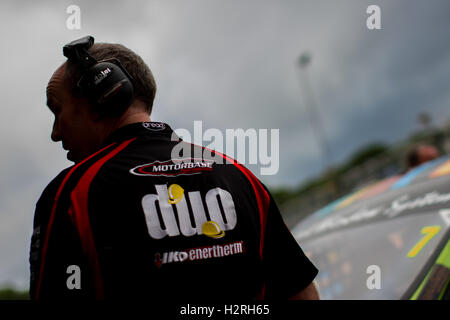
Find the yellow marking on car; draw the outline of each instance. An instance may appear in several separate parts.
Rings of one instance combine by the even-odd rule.
[[[367,186],[358,191],[357,191],[346,198],[336,206],[336,209],[341,209],[347,206],[348,206],[357,200],[361,197],[375,185],[373,184],[371,184]]]
[[[412,258],[414,258],[424,247],[440,230],[441,226],[427,226],[423,228],[422,227],[421,233],[426,235],[408,252],[407,257]]]
[[[415,300],[419,299],[421,293],[429,280],[433,270],[433,267],[440,266],[447,267],[445,268],[450,269],[450,240],[448,240],[446,245],[435,262],[434,266],[430,268],[430,269],[425,277],[422,281],[421,283],[414,293],[410,298],[410,300]],[[444,294],[449,284],[447,279],[447,283],[437,298],[438,300],[442,300]]]
[[[449,160],[444,163],[431,172],[429,176],[431,178],[433,178],[449,174],[450,172],[450,160]]]

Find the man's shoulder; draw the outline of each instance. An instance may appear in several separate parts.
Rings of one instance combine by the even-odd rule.
[[[72,167],[68,167],[60,172],[60,173],[49,182],[42,193],[41,198],[45,196],[48,196],[49,194],[56,193],[58,188],[62,183],[64,179],[65,178]]]

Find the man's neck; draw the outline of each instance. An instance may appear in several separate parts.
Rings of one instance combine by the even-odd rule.
[[[125,114],[120,118],[118,120],[112,127],[112,131],[114,131],[126,125],[134,123],[143,122],[149,122],[151,121],[150,117],[146,112],[142,111],[138,111],[129,114]]]
[[[111,122],[105,125],[104,128],[103,141],[107,139],[112,133],[122,127],[133,123],[146,122],[150,122],[151,120],[149,114],[141,108],[135,108],[134,109],[132,105],[120,118],[116,119],[111,119]]]

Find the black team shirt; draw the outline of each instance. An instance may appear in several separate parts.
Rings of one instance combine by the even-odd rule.
[[[274,201],[268,190],[248,169],[223,154],[179,140],[167,124],[156,122],[128,124],[113,133],[98,152],[60,173],[45,189],[36,206],[30,253],[30,294],[32,299],[155,299],[217,301],[224,299],[284,299],[299,292],[312,282],[318,271],[305,255],[285,225]]]

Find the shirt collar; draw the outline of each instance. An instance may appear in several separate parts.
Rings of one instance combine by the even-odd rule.
[[[170,127],[168,124],[161,122],[138,122],[123,126],[116,130],[107,138],[103,144],[107,145],[114,142],[119,142],[135,137],[143,136],[148,137],[171,139],[175,140],[179,138]]]

